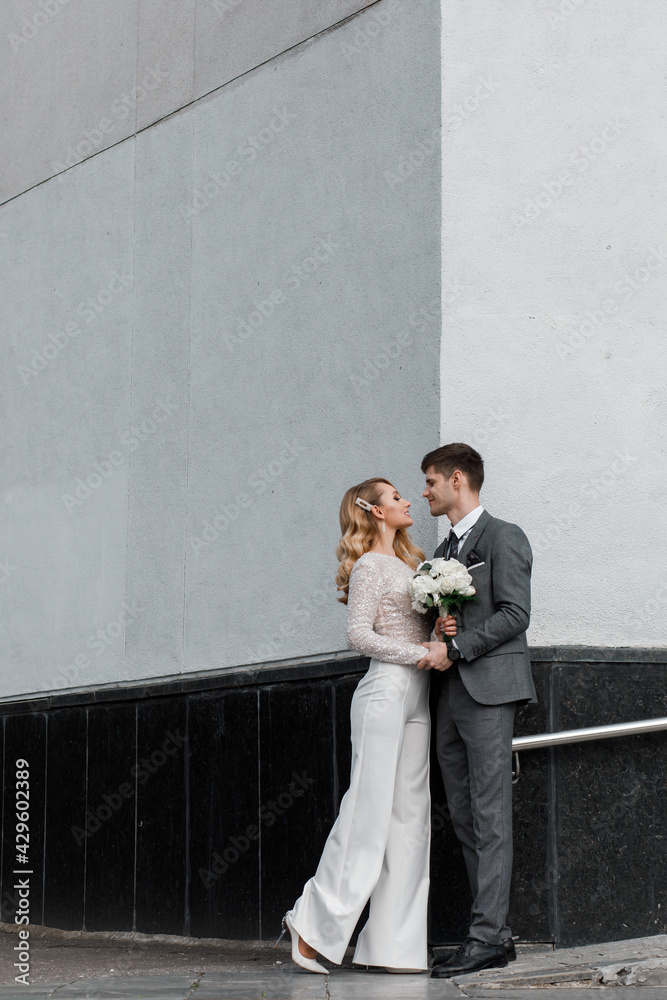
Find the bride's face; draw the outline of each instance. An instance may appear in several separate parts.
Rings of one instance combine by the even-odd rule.
[[[387,527],[396,529],[409,527],[413,524],[413,520],[410,515],[409,510],[412,502],[401,497],[400,493],[391,486],[387,484],[381,484],[381,492],[382,496],[380,504],[378,504],[384,516],[385,523]]]

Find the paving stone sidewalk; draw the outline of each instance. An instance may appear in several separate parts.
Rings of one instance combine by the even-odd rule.
[[[164,1000],[286,1000],[308,998],[327,1000],[487,1000],[552,998],[593,1000],[592,990],[627,989],[630,997],[667,1000],[667,935],[555,951],[548,945],[519,945],[517,961],[506,968],[463,977],[453,981],[432,980],[426,975],[389,975],[383,971],[333,967],[327,977],[295,971],[284,943],[277,950],[262,942],[236,942],[123,934],[84,934],[31,927],[31,982],[29,987],[13,983],[13,947],[18,943],[13,927],[0,926],[0,1000]]]

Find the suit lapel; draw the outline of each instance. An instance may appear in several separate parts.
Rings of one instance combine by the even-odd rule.
[[[483,533],[486,527],[493,517],[485,510],[484,510],[466,538],[457,555],[457,559],[465,565],[465,554],[473,548]]]

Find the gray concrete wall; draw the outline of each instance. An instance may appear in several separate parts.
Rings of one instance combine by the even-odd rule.
[[[3,96],[0,140],[3,156],[0,202],[118,142],[369,5],[357,0],[191,0],[170,3],[162,0],[13,0],[0,6],[0,41],[4,49],[0,65],[0,90]]]
[[[6,325],[1,369],[7,446],[3,540],[2,697],[322,653],[343,648],[344,609],[336,603],[333,581],[339,498],[350,483],[374,474],[389,475],[418,508],[414,535],[430,549],[435,529],[420,500],[420,456],[437,441],[439,403],[440,177],[439,11],[436,5],[383,2],[276,57],[202,99],[7,203],[0,217]],[[234,10],[249,32],[258,12],[251,2]],[[56,18],[38,36],[56,44]],[[133,20],[127,9],[116,20]]]
[[[664,90],[664,39],[667,32],[667,8],[658,0],[639,0],[631,6],[621,0],[505,0],[495,5],[472,0],[464,4],[443,3],[443,285],[457,279],[464,291],[446,312],[443,325],[441,434],[444,440],[471,439],[487,458],[487,484],[483,497],[490,510],[525,527],[535,548],[534,607],[530,637],[534,644],[577,643],[610,646],[667,646],[667,537],[663,525],[667,485],[665,396],[667,283]],[[457,395],[447,393],[451,361],[456,363]]]

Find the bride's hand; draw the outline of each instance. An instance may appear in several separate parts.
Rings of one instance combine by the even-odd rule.
[[[449,615],[445,617],[438,617],[434,628],[435,634],[442,640],[443,632],[449,637],[453,637],[457,635],[457,628],[455,616]]]

